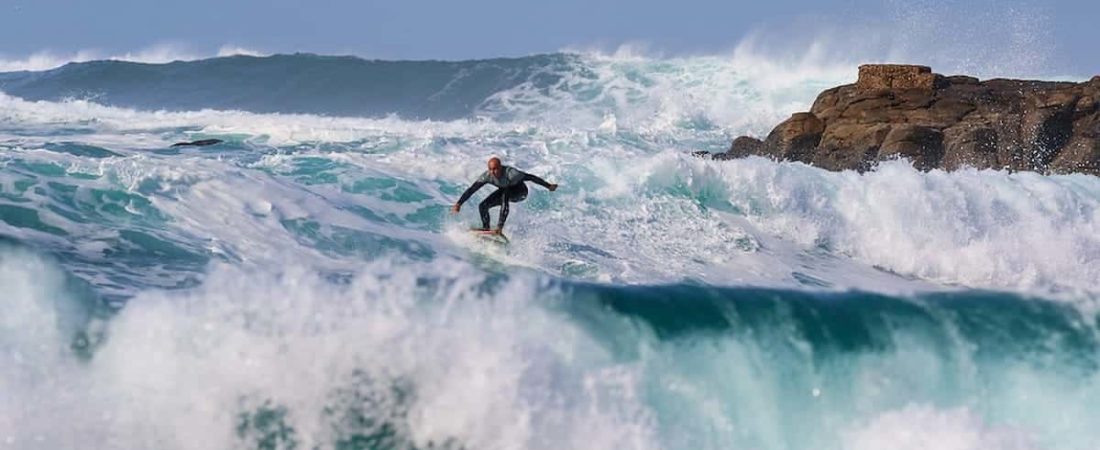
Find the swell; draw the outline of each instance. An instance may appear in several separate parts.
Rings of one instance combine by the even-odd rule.
[[[258,57],[241,55],[193,61],[178,61],[166,64],[149,64],[114,60],[71,63],[56,69],[40,72],[13,72],[0,75],[0,91],[29,100],[57,101],[71,98],[88,99],[107,105],[152,110],[197,110],[202,109],[241,110],[260,113],[299,113],[343,116],[374,117],[395,114],[403,118],[445,120],[468,117],[491,95],[531,81],[537,87],[546,87],[560,80],[554,73],[572,63],[577,56],[560,54],[454,62],[442,61],[387,61],[305,54]]]
[[[577,313],[592,305],[629,319],[661,340],[732,337],[759,341],[782,334],[784,339],[806,343],[805,351],[815,359],[833,358],[849,353],[897,351],[902,345],[898,336],[905,334],[921,335],[933,349],[970,352],[978,359],[1030,361],[1039,364],[1062,364],[1093,372],[1100,368],[1100,330],[1097,326],[1097,317],[1087,308],[1010,293],[974,290],[918,294],[914,296],[894,296],[855,291],[837,292],[677,284],[650,286],[624,286],[572,283],[564,288],[583,305]]]

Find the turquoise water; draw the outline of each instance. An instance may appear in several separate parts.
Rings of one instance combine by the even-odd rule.
[[[848,72],[767,73],[734,58],[656,59],[557,54],[515,59],[436,63],[373,62],[308,55],[207,60],[163,65],[99,62],[0,76],[0,267],[5,313],[0,320],[0,439],[14,448],[625,448],[867,449],[906,448],[1088,449],[1097,441],[1100,348],[1096,308],[1100,260],[1100,179],[980,170],[920,173],[901,160],[867,173],[835,173],[759,159],[711,161],[689,156],[696,150],[722,151],[737,134],[761,135],[792,111],[804,110],[822,88],[850,81]],[[454,216],[447,209],[494,155],[562,186],[554,194],[533,185],[527,201],[512,207],[508,246],[487,245],[465,234],[488,187]],[[211,138],[226,141],[211,147],[170,147],[172,142]]]

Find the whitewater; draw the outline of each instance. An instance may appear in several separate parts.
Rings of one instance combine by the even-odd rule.
[[[698,151],[722,152],[738,134],[762,136],[794,111],[806,110],[820,90],[854,81],[855,67],[783,67],[760,60],[711,56],[677,58],[563,53],[476,61],[380,61],[311,55],[233,56],[155,64],[93,60],[49,70],[0,73],[0,445],[21,449],[92,448],[236,449],[884,449],[1094,449],[1100,440],[1100,326],[1100,178],[977,170],[919,172],[902,159],[861,174],[753,158],[721,162],[691,155]],[[486,187],[456,216],[447,210],[492,157],[561,185],[553,194],[533,184],[527,201],[512,206],[506,246],[489,245],[467,235]],[[173,142],[215,138],[225,142],[211,147],[170,147]]]

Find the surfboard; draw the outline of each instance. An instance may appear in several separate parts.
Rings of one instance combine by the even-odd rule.
[[[471,228],[469,231],[479,238],[485,241],[501,244],[506,244],[510,242],[508,238],[501,233],[498,233],[494,230],[489,230],[478,228]]]

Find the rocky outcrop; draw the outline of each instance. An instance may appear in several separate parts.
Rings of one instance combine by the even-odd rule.
[[[742,158],[747,156],[760,154],[763,142],[755,138],[746,136],[742,136],[735,139],[727,152],[715,155],[715,159],[729,159]]]
[[[1083,83],[996,79],[984,81],[965,76],[942,76],[923,66],[899,65],[865,65],[860,67],[858,82],[826,90],[820,94],[808,112],[797,113],[774,128],[763,141],[744,136],[736,139],[728,152],[712,156],[719,160],[755,155],[786,161],[798,161],[831,170],[868,170],[881,161],[904,157],[921,170],[941,169],[952,170],[964,167],[1035,171],[1046,173],[1086,173],[1100,176],[1100,76]]]

